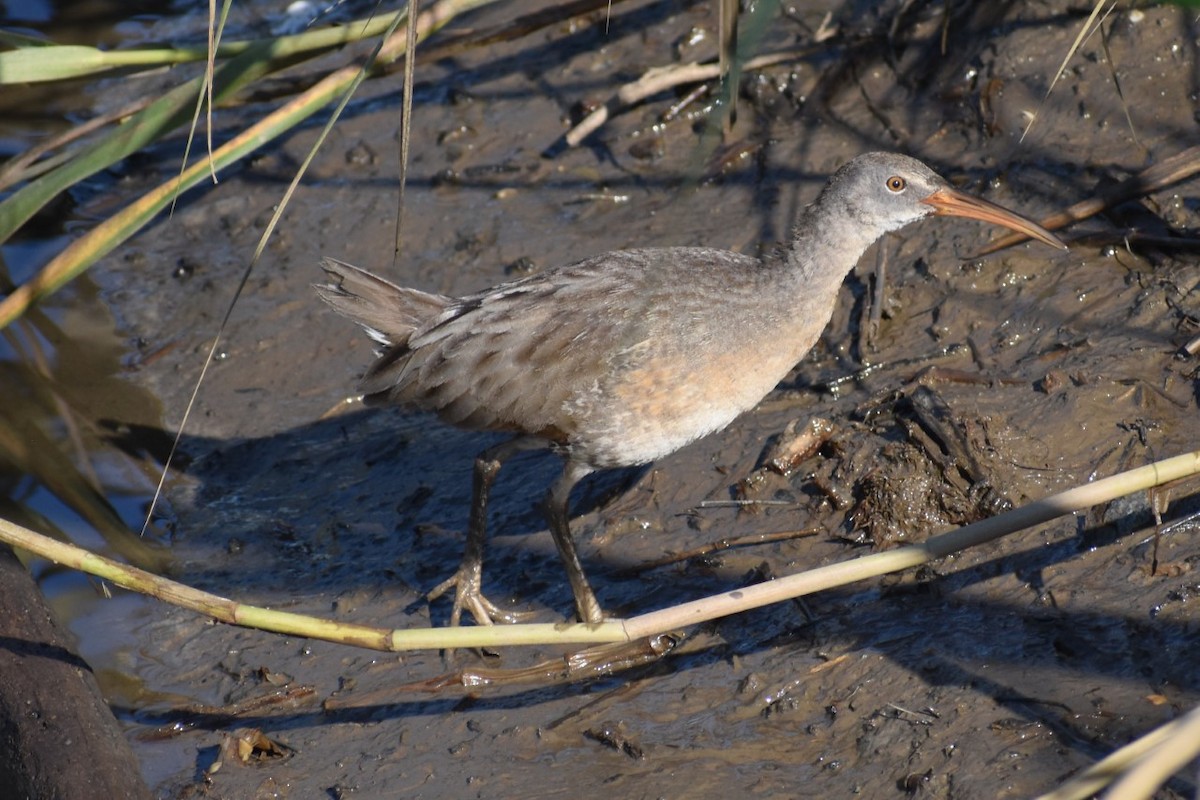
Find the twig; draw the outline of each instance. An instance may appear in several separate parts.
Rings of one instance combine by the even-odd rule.
[[[651,68],[639,79],[622,87],[608,102],[594,110],[564,135],[563,140],[568,147],[576,147],[589,135],[603,125],[609,117],[624,107],[632,105],[658,93],[680,85],[709,80],[721,76],[721,66],[714,63],[689,63],[678,65]],[[810,48],[803,48],[759,56],[746,62],[741,69],[747,72],[785,62],[804,54]]]
[[[430,44],[418,56],[418,63],[432,62],[452,57],[469,50],[517,40],[538,31],[604,8],[610,12],[617,5],[627,0],[573,0],[566,3],[556,4],[534,12],[506,20],[501,24],[481,31],[475,30],[447,37],[437,44]]]
[[[526,667],[493,669],[477,667],[440,675],[430,679],[371,692],[357,693],[347,698],[331,697],[324,702],[323,711],[329,712],[396,702],[397,693],[438,693],[448,689],[472,690],[529,685],[543,687],[605,676],[660,660],[675,650],[683,639],[683,634],[675,632],[636,641],[603,644]]]
[[[1184,763],[1196,756],[1195,749],[1200,743],[1200,707],[1179,718],[1156,729],[1114,752],[1051,792],[1040,796],[1037,800],[1083,800],[1094,796],[1117,776],[1123,773],[1131,774],[1138,769],[1138,765],[1160,750],[1183,749],[1190,745],[1192,749]],[[1127,798],[1150,795],[1115,795],[1116,785],[1108,796]],[[1179,748],[1180,743],[1186,747]]]
[[[4,164],[0,171],[0,192],[23,181],[28,180],[57,164],[59,160],[38,161],[47,154],[65,146],[107,125],[124,119],[143,109],[156,99],[150,95],[134,101],[114,111],[99,115],[77,125],[30,148]]]
[[[0,518],[0,540],[58,563],[231,624],[391,652],[406,650],[504,646],[509,645],[627,642],[659,635],[736,613],[909,568],[1124,495],[1200,473],[1200,449],[1077,487],[1008,512],[931,538],[926,542],[830,565],[623,620],[607,620],[598,624],[523,624],[430,629],[389,630],[249,606],[186,586],[39,534]]]
[[[1108,788],[1103,800],[1148,800],[1173,774],[1187,766],[1200,752],[1200,708],[1196,708],[1172,723],[1174,731],[1160,743],[1149,749],[1138,759]]]
[[[699,502],[696,508],[701,509],[758,506],[794,506],[798,504],[793,500],[778,500],[749,498],[749,499],[707,500]]]
[[[1200,172],[1200,146],[1195,146],[1150,167],[1109,189],[1100,191],[1097,195],[1074,205],[1063,211],[1043,218],[1040,223],[1045,229],[1053,231],[1075,222],[1088,218],[1127,201],[1164,188],[1187,179]],[[992,253],[1030,238],[1022,234],[1008,234],[997,240],[980,252],[980,256]]]
[[[629,638],[640,638],[658,632],[687,627],[734,613],[760,607],[888,573],[914,567],[953,553],[1124,495],[1200,472],[1200,450],[1089,483],[929,539],[925,542],[822,567],[632,618],[624,622],[623,629]]]
[[[821,530],[817,528],[806,528],[808,529],[756,534],[717,540],[680,553],[674,553],[615,572],[619,576],[633,575],[729,549],[795,539],[817,535]]]
[[[171,718],[170,724],[136,735],[139,741],[162,741],[182,735],[197,727],[212,729],[232,726],[243,718],[262,715],[267,710],[279,706],[291,706],[314,697],[317,691],[310,685],[289,685],[224,706],[194,704],[172,709],[168,712]]]

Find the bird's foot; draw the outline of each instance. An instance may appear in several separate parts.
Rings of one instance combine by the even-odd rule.
[[[479,625],[491,625],[498,622],[509,624],[519,623],[532,616],[534,612],[520,612],[502,609],[484,596],[481,590],[481,576],[478,571],[463,565],[456,573],[429,592],[426,596],[427,601],[433,601],[453,588],[455,592],[450,621],[451,628],[459,626],[463,609],[468,610]]]
[[[597,625],[605,621],[606,617],[599,603],[589,588],[585,595],[576,597],[576,609],[578,618],[582,623],[590,625]]]

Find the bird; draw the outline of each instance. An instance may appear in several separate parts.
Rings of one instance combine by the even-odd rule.
[[[464,609],[481,625],[517,621],[521,616],[495,605],[481,592],[488,495],[501,464],[520,451],[549,448],[564,460],[563,471],[547,490],[542,507],[573,592],[578,619],[589,624],[602,622],[605,614],[586,578],[568,525],[571,488],[595,470],[646,465],[724,427],[764,398],[812,348],[831,318],[840,285],[867,249],[884,234],[931,215],[961,216],[1003,226],[1057,248],[1067,248],[1056,236],[1025,217],[957,189],[922,162],[904,154],[861,154],[839,167],[812,203],[799,213],[789,243],[762,259],[718,249],[687,246],[610,251],[457,298],[403,287],[332,257],[321,262],[328,281],[313,286],[323,301],[362,327],[381,349],[357,385],[366,405],[397,405],[436,413],[445,423],[469,429],[510,432],[514,436],[481,452],[474,462],[473,491],[464,554],[457,571],[426,595],[431,601],[453,589],[450,625],[459,625]]]

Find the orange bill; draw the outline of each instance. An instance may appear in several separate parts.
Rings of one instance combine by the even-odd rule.
[[[1049,231],[1032,221],[989,201],[946,187],[933,193],[920,201],[933,207],[936,215],[955,216],[969,218],[1000,225],[1057,248],[1068,249],[1062,241]]]

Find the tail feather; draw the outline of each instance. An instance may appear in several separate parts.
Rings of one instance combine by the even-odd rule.
[[[379,343],[391,346],[405,346],[414,331],[427,324],[453,302],[452,298],[398,286],[350,264],[331,258],[323,258],[321,266],[331,280],[327,284],[314,284],[314,288],[322,299],[337,311],[365,328],[368,334]]]

